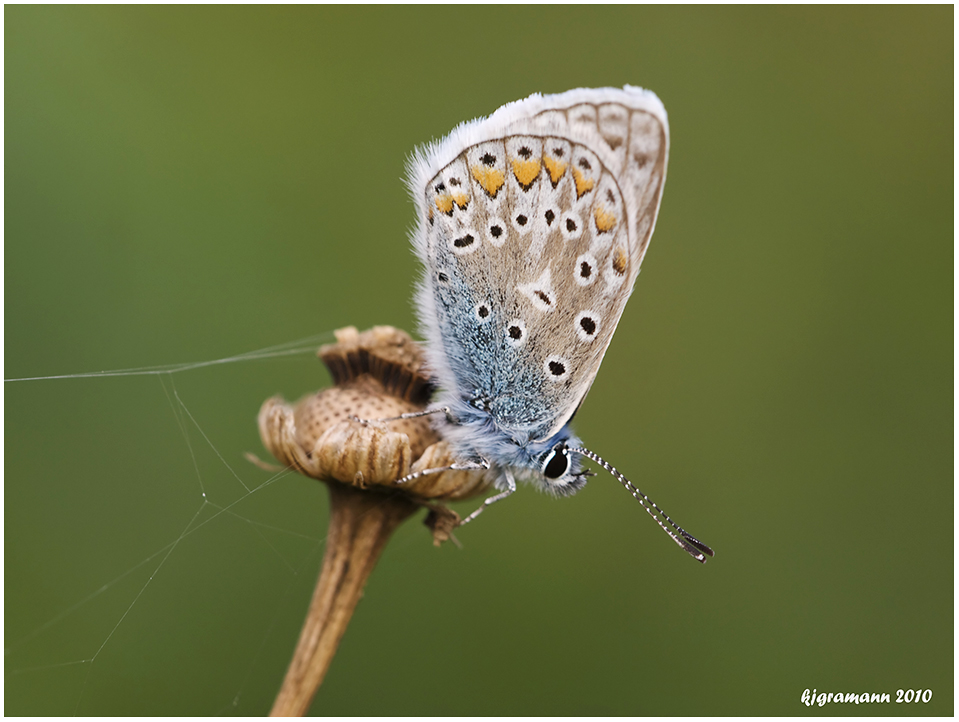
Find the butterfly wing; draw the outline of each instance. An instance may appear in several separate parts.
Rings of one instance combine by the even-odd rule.
[[[666,174],[669,138],[666,112],[654,93],[629,86],[623,89],[581,89],[550,96],[535,95],[500,108],[493,116],[461,125],[444,140],[421,151],[411,163],[410,184],[417,206],[418,224],[412,241],[425,269],[417,295],[421,329],[427,339],[427,356],[441,387],[450,398],[465,400],[489,413],[498,428],[527,439],[548,439],[568,422],[590,388],[630,294],[655,224]]]

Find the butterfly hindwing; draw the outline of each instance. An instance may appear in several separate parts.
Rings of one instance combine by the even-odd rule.
[[[427,334],[430,360],[444,389],[487,410],[498,428],[537,439],[546,439],[568,422],[593,381],[631,291],[654,226],[665,175],[668,151],[668,125],[660,103],[650,92],[629,88],[570,91],[556,96],[534,97],[506,106],[489,118],[466,124],[416,159],[411,179],[420,217],[414,244],[427,269],[418,297],[422,328]]]

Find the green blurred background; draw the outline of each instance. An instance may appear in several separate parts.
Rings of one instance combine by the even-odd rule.
[[[932,688],[929,704],[824,707],[817,714],[953,714],[953,8],[89,8],[7,7],[5,16],[5,375],[7,379],[212,360],[330,332],[345,325],[414,325],[409,299],[416,266],[405,236],[414,216],[401,178],[412,147],[529,93],[628,83],[655,89],[669,110],[672,140],[669,176],[657,230],[637,288],[576,427],[588,445],[620,467],[676,519],[718,551],[704,568],[679,551],[611,477],[599,476],[575,499],[555,500],[526,489],[458,534],[465,546],[434,549],[419,522],[406,523],[384,554],[311,712],[326,715],[659,715],[804,714],[803,689],[860,693]],[[254,423],[260,403],[277,391],[292,399],[329,382],[319,362],[309,353],[152,376],[7,382],[5,392],[5,713],[19,715],[265,713],[282,679],[322,556],[328,502],[321,484],[292,475],[248,495],[217,453],[251,489],[271,477],[242,458],[247,450],[264,456]],[[174,412],[174,390],[192,417]]]

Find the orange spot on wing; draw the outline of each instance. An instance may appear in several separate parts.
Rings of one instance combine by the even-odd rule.
[[[613,271],[620,276],[624,275],[628,266],[628,258],[625,251],[622,247],[618,247],[614,250],[614,254],[612,264]]]
[[[451,215],[453,207],[453,198],[449,193],[444,193],[437,196],[435,200],[436,207],[443,213]]]
[[[588,178],[583,175],[582,171],[574,167],[572,170],[576,187],[577,194],[577,198],[581,198],[585,194],[593,189],[595,182],[593,179]]]
[[[465,209],[469,201],[468,196],[464,193],[458,193],[452,195],[452,199],[461,210]]]
[[[505,182],[504,175],[502,171],[484,166],[474,166],[470,169],[473,177],[481,186],[489,196],[494,198]]]
[[[512,164],[513,172],[519,183],[525,188],[530,187],[540,173],[541,165],[539,159],[529,160],[513,159]]]
[[[564,173],[568,166],[567,162],[557,160],[546,155],[543,160],[543,161],[549,173],[552,184],[555,186]]]
[[[608,211],[602,206],[597,206],[594,212],[594,215],[596,227],[599,233],[604,233],[609,231],[615,227],[617,220],[616,216],[612,213]]]

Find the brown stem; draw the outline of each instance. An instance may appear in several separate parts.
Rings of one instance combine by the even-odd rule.
[[[364,588],[365,584],[390,536],[400,523],[420,507],[400,495],[392,496],[360,490],[332,481],[329,485],[331,513],[325,554],[319,578],[297,646],[282,686],[271,711],[271,716],[301,716],[305,714],[326,673]]]

